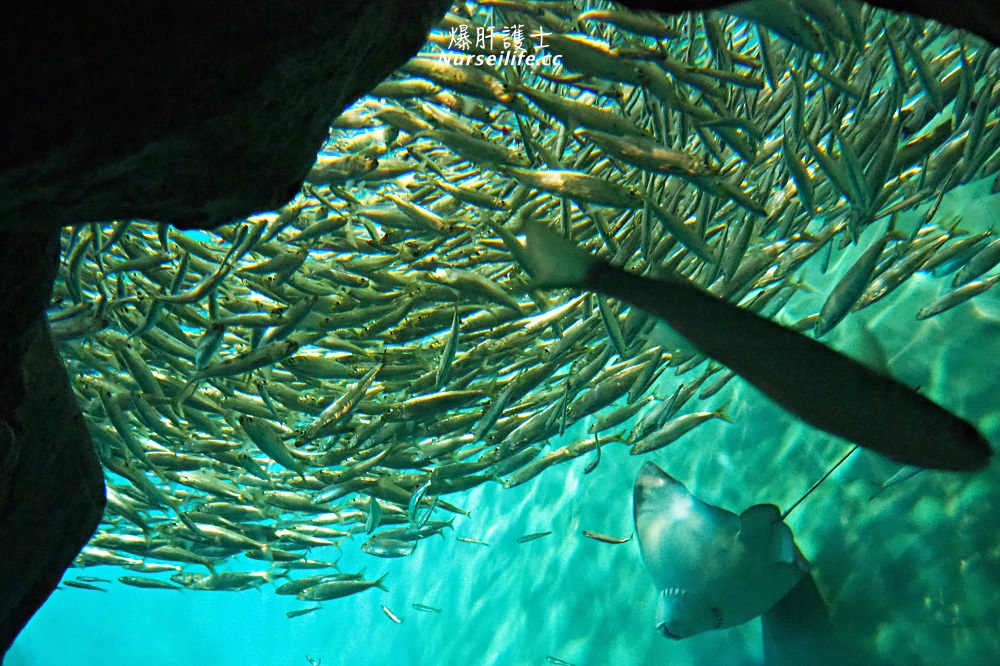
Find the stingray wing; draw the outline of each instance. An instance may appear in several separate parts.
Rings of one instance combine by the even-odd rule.
[[[733,541],[738,529],[738,519],[735,514],[702,501],[694,496],[678,481],[651,462],[647,462],[640,471],[634,487],[634,519],[642,556],[657,589],[678,587],[697,592],[710,585],[728,570]]]
[[[791,530],[782,520],[779,509],[774,504],[759,504],[749,508],[740,515],[740,527],[739,538],[747,552],[771,562],[794,564],[806,570],[808,566],[797,550]]]

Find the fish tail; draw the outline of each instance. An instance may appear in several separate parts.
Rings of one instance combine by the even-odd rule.
[[[287,568],[281,568],[277,563],[272,560],[272,563],[264,573],[264,579],[269,583],[273,583],[278,579],[284,578],[290,580],[288,574],[290,570]]]
[[[514,68],[505,68],[504,72],[506,80],[503,86],[507,95],[512,95],[526,89],[521,78]]]
[[[385,591],[389,590],[381,583],[389,573],[387,572],[374,581],[375,586]]]
[[[187,382],[181,391],[177,396],[173,405],[174,412],[184,419],[184,402],[194,394],[198,387],[198,380],[193,378]]]
[[[582,287],[585,283],[589,269],[598,260],[565,238],[541,223],[527,221],[523,226],[527,239],[527,249],[530,263],[534,272],[533,281],[535,287],[544,288],[573,287]]]
[[[297,473],[301,477],[302,481],[306,479],[305,473],[309,468],[309,464],[301,460],[296,460],[293,471]],[[293,455],[300,452],[293,451]]]
[[[711,412],[716,417],[721,419],[729,423],[732,423],[732,419],[730,415],[726,412],[727,407],[730,405],[731,401],[727,401]]]

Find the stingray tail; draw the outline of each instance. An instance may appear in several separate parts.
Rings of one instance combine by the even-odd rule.
[[[526,236],[526,246],[528,257],[532,267],[534,286],[539,288],[582,287],[586,284],[588,271],[599,260],[594,257],[570,241],[541,223],[528,221],[523,226]]]

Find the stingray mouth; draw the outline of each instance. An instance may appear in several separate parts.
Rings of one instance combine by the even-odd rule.
[[[672,633],[669,629],[666,623],[662,623],[657,627],[661,634],[665,637],[674,640],[681,640],[683,637]]]

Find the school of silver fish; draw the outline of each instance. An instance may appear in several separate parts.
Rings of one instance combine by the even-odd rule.
[[[278,593],[317,603],[382,586],[382,580],[338,571],[335,548],[357,547],[376,557],[406,557],[427,537],[446,534],[452,515],[466,512],[448,497],[488,482],[517,487],[551,467],[587,454],[600,461],[601,446],[627,444],[634,455],[659,450],[707,421],[728,417],[723,407],[688,407],[719,394],[735,372],[699,353],[658,343],[655,316],[599,294],[537,290],[521,225],[540,220],[612,264],[649,277],[682,276],[717,298],[772,319],[804,286],[796,277],[807,261],[829,265],[872,224],[883,228],[837,284],[819,312],[791,327],[820,338],[859,309],[887,297],[917,271],[951,282],[942,295],[914,315],[930,318],[990,289],[1000,280],[1000,239],[936,215],[946,191],[987,178],[1000,191],[1000,52],[974,37],[853,2],[744,3],[726,10],[664,17],[622,10],[608,3],[485,0],[459,4],[432,33],[425,50],[332,123],[331,134],[299,197],[284,208],[209,232],[187,233],[139,220],[67,229],[61,268],[48,316],[106,472],[108,508],[99,531],[77,559],[78,566],[115,565],[140,574],[118,578],[123,584],[160,589],[240,590],[271,583]],[[494,43],[455,45],[457,30],[524,25],[524,49],[540,53],[533,31],[562,62],[548,67],[445,63],[437,54],[489,56],[512,48],[498,32]],[[589,416],[591,437],[554,449],[548,441]],[[922,222],[907,231],[894,226],[898,214],[919,209]],[[104,579],[80,577],[66,585],[95,590]],[[626,540],[585,532],[614,544]]]

